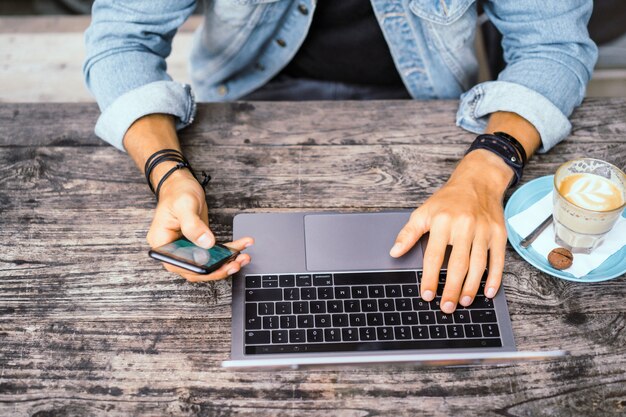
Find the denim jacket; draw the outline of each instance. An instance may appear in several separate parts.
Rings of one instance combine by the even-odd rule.
[[[456,119],[459,126],[476,133],[484,131],[489,113],[504,111],[517,113],[533,124],[542,137],[541,151],[546,151],[567,136],[571,128],[568,117],[582,100],[597,57],[597,48],[589,38],[586,26],[592,10],[592,0],[545,1],[540,3],[533,0],[491,0],[484,4],[485,13],[503,35],[503,48],[507,65],[496,80],[475,85],[477,62],[473,49],[477,18],[476,0],[370,0],[398,71],[410,95],[415,99],[461,99]],[[192,123],[195,111],[194,95],[190,86],[173,81],[166,72],[165,58],[170,54],[172,41],[177,29],[194,11],[197,0],[96,0],[92,11],[92,22],[86,33],[87,56],[83,69],[87,85],[95,96],[102,112],[96,125],[97,135],[123,151],[123,136],[134,121],[147,114],[162,113],[175,115],[178,129]],[[203,25],[195,32],[189,72],[197,100],[214,102],[236,100],[267,83],[287,65],[305,39],[314,14],[316,0],[207,0],[205,4]]]

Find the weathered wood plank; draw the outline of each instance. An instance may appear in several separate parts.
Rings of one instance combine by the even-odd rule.
[[[155,203],[135,166],[125,155],[101,143],[91,133],[98,110],[93,105],[0,105],[0,230],[5,238],[0,240],[0,415],[68,415],[313,416],[322,415],[361,416],[448,416],[622,416],[626,402],[626,277],[593,285],[558,280],[529,267],[512,249],[508,248],[504,284],[518,349],[568,349],[572,357],[542,362],[456,368],[430,368],[383,366],[272,372],[234,372],[218,367],[230,352],[231,281],[194,285],[166,272],[147,256],[145,237]],[[423,201],[442,184],[473,136],[453,126],[455,102],[385,102],[381,103],[245,103],[201,105],[199,121],[182,135],[186,152],[197,169],[206,168],[214,177],[208,192],[212,227],[221,241],[231,237],[233,216],[241,211],[316,210],[374,210],[412,207]],[[553,172],[562,161],[581,155],[593,155],[626,166],[626,124],[618,112],[624,109],[626,101],[591,101],[576,112],[573,136],[550,153],[536,156],[525,173],[525,181]]]
[[[298,104],[279,102],[243,102],[223,104],[213,103],[199,103],[196,122],[181,132],[181,138],[187,146],[235,144],[284,146],[289,145],[407,144],[468,144],[472,139],[472,135],[453,125],[458,103],[454,101],[400,101],[350,102],[303,102]],[[75,146],[108,146],[94,135],[93,131],[99,112],[96,104],[56,103],[16,103],[0,105],[0,146],[47,146],[52,145]],[[626,98],[609,99],[588,99],[573,115],[573,132],[564,144],[578,140],[604,143],[621,142],[626,134]]]

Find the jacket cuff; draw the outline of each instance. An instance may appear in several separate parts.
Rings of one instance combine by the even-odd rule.
[[[158,113],[176,116],[176,129],[180,130],[192,123],[196,110],[196,105],[190,86],[172,81],[156,81],[131,90],[120,96],[102,112],[95,126],[95,134],[124,152],[123,139],[130,126],[138,119],[146,115]]]
[[[521,116],[531,123],[539,133],[543,144],[538,151],[542,153],[548,151],[567,136],[571,129],[571,124],[563,112],[544,96],[533,90],[519,84],[503,81],[491,81],[477,85],[462,95],[456,122],[458,126],[475,133],[483,133],[487,125],[489,114],[499,111],[503,111],[515,113]]]

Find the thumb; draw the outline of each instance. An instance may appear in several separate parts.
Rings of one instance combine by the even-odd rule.
[[[397,236],[394,244],[390,251],[390,256],[397,258],[403,255],[411,249],[426,231],[425,229],[424,222],[421,217],[420,213],[416,209],[412,214],[409,220],[400,231]]]
[[[207,249],[211,248],[215,243],[215,238],[208,226],[206,222],[202,220],[192,205],[185,205],[177,209],[175,213],[179,221],[182,234],[189,240],[198,246]]]

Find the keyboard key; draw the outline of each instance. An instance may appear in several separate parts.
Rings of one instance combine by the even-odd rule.
[[[385,284],[412,284],[416,283],[416,276],[414,271],[391,271],[389,272],[370,272],[348,273],[335,273],[334,276],[335,285],[362,285]]]
[[[310,328],[314,327],[314,316],[312,315],[300,315],[302,316],[298,316],[298,327],[301,328]]]
[[[464,326],[466,337],[471,338],[478,338],[482,337],[481,325],[477,324],[466,324]]]
[[[296,314],[309,314],[309,303],[305,301],[301,302],[294,302],[293,305],[293,312]]]
[[[322,314],[324,315],[316,315],[315,318],[315,327],[330,327],[331,325],[331,316],[327,314]]]
[[[331,287],[321,287],[317,288],[317,298],[321,300],[326,300],[335,298],[334,297],[333,292],[333,288]]]
[[[358,339],[358,331],[357,329],[347,328],[343,328],[341,334],[342,332],[342,340],[345,341],[357,341]]]
[[[378,340],[393,340],[393,328],[389,327],[377,327],[376,332]]]
[[[423,324],[427,325],[431,324],[435,324],[435,316],[434,312],[430,311],[426,311],[424,312],[420,312],[418,313],[419,319],[420,324]]]
[[[446,338],[446,330],[445,326],[441,325],[434,325],[429,327],[430,338],[437,339]]]
[[[282,301],[282,291],[279,289],[251,289],[246,291],[246,295],[245,297],[246,301],[254,301],[258,302],[263,301]]]
[[[312,286],[312,282],[311,275],[307,274],[299,274],[301,275],[296,275],[296,286],[301,287],[308,287]]]
[[[408,349],[419,350],[428,349],[433,350],[437,350],[453,348],[472,348],[499,347],[503,345],[499,338],[489,338],[487,339],[446,339],[424,340],[413,340],[366,342],[335,342],[296,344],[256,345],[246,346],[245,351],[246,354],[289,353],[298,353],[305,352],[309,353],[324,352],[346,352],[383,350],[404,350]]]
[[[302,301],[303,300],[316,300],[317,298],[316,293],[316,289],[312,287],[302,287],[304,288],[300,288],[300,293]]]
[[[270,331],[258,331],[246,331],[245,336],[245,344],[265,344],[270,343]]]
[[[266,316],[262,318],[263,324],[263,329],[278,329],[279,327],[279,317],[277,316]]]
[[[410,311],[412,308],[412,304],[410,299],[406,298],[399,298],[395,300],[396,308],[397,311]]]
[[[288,343],[288,331],[286,330],[275,330],[271,332],[272,339],[272,343],[278,344],[287,343]]]
[[[321,314],[326,313],[326,302],[324,301],[311,301],[310,304],[310,313],[317,314]]]
[[[327,301],[327,311],[330,313],[339,313],[343,312],[343,302],[335,300],[331,300],[333,301]]]
[[[287,314],[291,314],[292,313],[291,304],[290,302],[277,302],[276,305],[276,314],[281,315]]]
[[[493,323],[497,322],[496,315],[494,310],[471,310],[471,317],[473,323]]]
[[[493,300],[483,296],[477,296],[474,300],[470,307],[470,308],[475,309],[494,309]]]
[[[410,327],[406,326],[401,326],[399,327],[395,327],[394,329],[395,339],[398,340],[403,340],[410,339],[411,337],[411,331]]]
[[[367,298],[368,294],[367,289],[367,287],[363,286],[356,286],[352,287],[352,298]]]
[[[428,327],[426,326],[412,326],[411,329],[412,329],[413,339],[427,339],[429,338]]]
[[[308,330],[307,331],[307,342],[312,343],[323,342],[323,330],[321,329],[310,329]]]
[[[324,332],[325,341],[328,342],[336,342],[341,341],[341,333],[340,329],[330,328],[332,329],[325,329]]]
[[[272,302],[262,302],[258,304],[258,307],[259,315],[274,315],[274,303]]]
[[[245,327],[247,331],[248,330],[261,329],[262,325],[261,318],[257,314],[257,306],[255,303],[251,303],[246,305],[246,323]]]
[[[441,297],[436,297],[434,300],[429,303],[430,307],[431,310],[436,311],[440,310],[440,307]]]
[[[299,288],[287,288],[283,289],[283,298],[284,300],[295,301],[300,299],[300,292]]]
[[[372,286],[368,287],[368,293],[370,298],[381,298],[385,296],[384,293],[384,286],[380,285],[381,286]]]
[[[449,338],[464,338],[464,333],[463,326],[461,325],[448,325],[447,328],[447,333]]]
[[[415,298],[412,300],[413,304],[413,309],[416,310],[429,310],[430,306],[429,307],[429,302],[427,302],[420,298]]]
[[[265,288],[277,288],[278,286],[278,280],[263,280],[262,283],[262,287]]]
[[[293,275],[283,275],[279,276],[279,283],[280,287],[294,287],[295,285],[295,276]]]
[[[280,316],[280,327],[283,329],[296,328],[297,326],[297,316],[291,315],[288,315],[284,316]]]
[[[305,343],[306,341],[306,334],[305,330],[301,329],[297,329],[299,330],[290,330],[289,333],[289,343]]]
[[[445,283],[439,282],[438,285],[436,293],[437,296],[442,296],[443,294]]]
[[[344,308],[345,312],[360,312],[360,302],[357,300],[345,300],[344,303]]]
[[[366,315],[367,319],[367,325],[370,326],[379,326],[383,325],[384,321],[383,320],[383,314],[381,313],[369,313]]]
[[[332,323],[333,327],[347,327],[349,324],[349,318],[348,314],[333,314],[332,317]]]
[[[401,320],[403,325],[417,325],[418,323],[418,316],[416,312],[402,312],[401,315]]]
[[[398,313],[384,313],[384,319],[385,325],[390,326],[400,325],[401,323],[400,318],[400,314]]]
[[[313,283],[315,287],[328,286],[332,286],[333,284],[332,274],[314,274],[313,277]]]
[[[393,299],[380,299],[378,300],[379,306],[379,311],[395,311],[395,304]]]
[[[408,297],[410,298],[419,296],[418,288],[417,285],[403,285],[402,288],[402,293],[403,297]]]
[[[350,314],[350,326],[353,327],[358,327],[365,326],[366,324],[366,318],[365,314],[361,313],[356,313],[358,314]]]
[[[500,337],[500,333],[497,324],[482,324],[482,329],[484,337]]]
[[[335,297],[333,298],[340,299],[347,299],[351,297],[350,287],[335,287]]]
[[[369,327],[362,327],[364,328],[359,328],[359,332],[360,340],[363,341],[371,341],[376,340],[376,332],[375,328]]]
[[[470,321],[469,311],[458,310],[453,313],[454,321],[456,323],[469,323]]]
[[[385,288],[385,293],[388,298],[398,297],[402,296],[401,290],[401,286],[399,285],[386,285]]]
[[[245,283],[246,281],[246,288],[260,288],[261,286],[261,277],[259,276],[246,276]]]
[[[446,314],[440,311],[436,311],[435,313],[436,317],[436,320],[438,324],[452,324],[453,322],[453,318],[452,314]]]
[[[363,312],[373,312],[378,311],[378,306],[376,300],[362,300],[361,303],[361,308]]]

